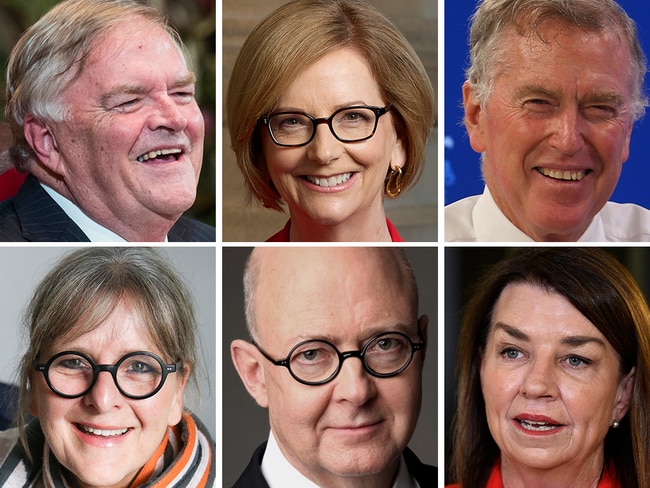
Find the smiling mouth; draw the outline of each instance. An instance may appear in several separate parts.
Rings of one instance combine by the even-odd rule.
[[[522,428],[529,431],[538,432],[543,432],[553,430],[563,426],[562,425],[554,424],[546,422],[537,422],[528,420],[524,420],[516,419],[518,423],[522,426]]]
[[[591,170],[579,171],[558,170],[554,170],[545,168],[535,168],[539,173],[547,177],[558,180],[569,181],[579,181],[592,171]]]
[[[167,162],[177,161],[182,153],[182,150],[179,148],[175,148],[171,149],[163,149],[153,150],[143,154],[137,157],[137,161],[141,163],[152,160],[159,160]]]
[[[87,434],[99,437],[107,438],[112,437],[116,437],[124,435],[130,430],[129,428],[119,429],[97,429],[87,426],[80,424],[76,424],[77,428],[84,433]]]
[[[353,173],[344,173],[339,175],[328,177],[306,176],[304,177],[313,184],[322,187],[331,187],[340,185],[345,182],[349,180]]]

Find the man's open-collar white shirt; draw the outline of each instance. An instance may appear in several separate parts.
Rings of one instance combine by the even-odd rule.
[[[305,477],[294,467],[289,462],[282,453],[271,430],[261,465],[261,469],[265,479],[270,488],[321,488]],[[420,488],[419,484],[411,477],[406,466],[403,456],[402,455],[397,477],[392,488]]]
[[[486,186],[483,194],[464,198],[445,207],[445,242],[534,242],[531,238],[513,224],[498,207]],[[634,204],[623,204],[607,202],[601,211],[597,213],[589,226],[578,240],[580,242],[643,242],[650,241],[650,210]]]

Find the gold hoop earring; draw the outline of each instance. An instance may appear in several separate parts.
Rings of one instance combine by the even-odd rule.
[[[400,194],[401,190],[401,186],[402,170],[400,166],[396,166],[396,170],[390,170],[386,184],[386,194],[391,198],[396,198]]]

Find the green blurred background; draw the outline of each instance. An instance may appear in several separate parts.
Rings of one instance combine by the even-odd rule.
[[[215,0],[150,0],[151,4],[164,14],[179,32],[191,56],[193,68],[197,76],[197,100],[204,114],[206,131],[204,150],[204,159],[196,202],[188,213],[195,217],[211,225],[215,225],[215,154],[215,80],[216,72],[215,49]],[[4,113],[6,80],[5,75],[9,53],[22,32],[50,8],[60,2],[57,0],[0,0],[0,63],[2,67],[2,75],[0,79],[0,106],[2,110],[0,120],[5,121]]]

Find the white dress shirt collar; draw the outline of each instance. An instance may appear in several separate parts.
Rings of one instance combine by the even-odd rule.
[[[321,488],[301,474],[285,457],[282,453],[271,430],[268,440],[261,466],[262,473],[270,488]],[[403,456],[402,455],[397,477],[392,488],[420,488],[418,483],[409,475]]]
[[[517,227],[501,212],[486,186],[483,195],[477,202],[472,212],[472,220],[475,226],[477,241],[494,242],[492,241],[519,242],[533,242],[531,238]]]

